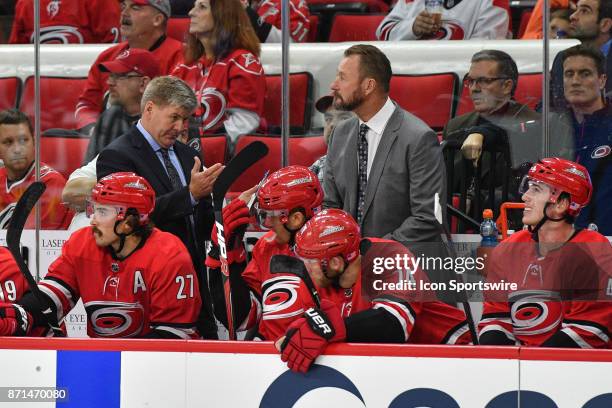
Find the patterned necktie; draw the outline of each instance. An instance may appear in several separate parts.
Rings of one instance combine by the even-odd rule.
[[[171,161],[169,155],[168,149],[160,148],[159,150],[162,156],[163,161],[171,183],[173,190],[177,190],[183,187],[181,180],[176,168]]]
[[[368,131],[368,126],[365,124],[360,125],[358,143],[357,145],[359,162],[358,167],[358,190],[357,213],[357,222],[361,225],[363,217],[363,213],[365,204],[365,199],[367,183],[368,146],[366,135]]]

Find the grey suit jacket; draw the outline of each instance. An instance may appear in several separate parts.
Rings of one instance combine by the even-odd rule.
[[[438,242],[441,231],[434,212],[434,198],[437,194],[441,208],[440,213],[444,220],[446,197],[445,167],[441,150],[435,133],[423,121],[396,105],[395,110],[386,126],[373,161],[367,184],[364,213],[361,227],[362,237],[381,237],[398,241],[407,244],[411,242]],[[324,181],[325,198],[323,206],[343,209],[356,218],[358,169],[357,152],[357,140],[359,129],[359,122],[356,117],[342,122],[335,128],[327,157],[327,168]]]

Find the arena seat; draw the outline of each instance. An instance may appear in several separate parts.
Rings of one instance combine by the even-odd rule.
[[[518,84],[515,93],[515,100],[530,107],[531,109],[535,109],[536,105],[542,100],[542,73],[525,73],[523,74],[519,74]],[[469,91],[466,87],[462,87],[461,96],[457,108],[456,116],[458,116],[474,110],[473,104],[469,96]]]
[[[382,0],[317,0],[309,0],[308,4],[311,9],[314,6],[322,6],[326,8],[334,8],[336,4],[339,5],[344,5],[348,3],[361,3],[365,4],[367,11],[373,13],[387,13],[390,9],[389,4]]]
[[[21,92],[22,84],[20,79],[16,77],[7,77],[3,78],[0,78],[0,110],[3,110],[17,107],[19,98]]]
[[[415,115],[424,121],[435,130],[439,130],[443,128],[451,117],[454,98],[459,81],[457,75],[453,73],[440,73],[442,74],[420,75],[394,75],[391,80],[390,89],[390,97],[395,101],[403,108]]]
[[[386,14],[341,14],[339,13],[334,16],[328,42],[359,41],[376,41],[376,29],[384,18]]]
[[[310,126],[312,104],[312,96],[313,78],[311,73],[308,72],[290,73],[290,93],[291,97],[290,106],[290,121],[291,133],[302,134],[308,131]],[[280,133],[281,121],[281,75],[266,75],[266,91],[263,116],[267,123],[268,127],[264,133]]]
[[[310,26],[308,34],[307,42],[316,42],[318,41],[318,37],[319,29],[318,31],[319,21],[319,15],[317,14],[310,14],[309,18]]]
[[[90,140],[88,136],[80,134],[74,130],[62,129],[49,129],[42,134],[40,152],[41,150],[41,161],[52,167],[63,175],[67,179],[74,170],[82,166],[86,151]]]
[[[235,151],[237,153],[249,144],[255,141],[260,141],[266,144],[269,149],[268,155],[254,165],[248,170],[234,183],[230,189],[233,192],[241,192],[253,186],[260,181],[267,169],[271,172],[281,169],[281,137],[274,135],[243,135],[237,139]],[[323,136],[318,135],[314,136],[293,136],[289,138],[289,164],[309,166],[326,152],[327,148]]]
[[[76,121],[74,113],[78,98],[81,93],[87,78],[45,77],[40,77],[41,95],[41,130],[44,131],[51,128],[76,129]],[[21,111],[25,113],[32,119],[34,119],[34,77],[28,77],[25,82],[23,96],[19,105]]]
[[[209,167],[216,163],[225,163],[227,159],[228,147],[228,139],[227,135],[212,135],[210,136],[205,136],[200,138],[201,146],[204,158],[204,166]]]
[[[185,37],[188,31],[190,22],[190,17],[172,17],[168,19],[167,30],[167,36],[175,39],[184,43]]]

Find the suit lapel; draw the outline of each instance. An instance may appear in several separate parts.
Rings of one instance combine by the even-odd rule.
[[[357,144],[359,128],[359,120],[355,119],[354,122],[355,124],[349,133],[349,137],[347,141],[347,147],[345,151],[345,157],[339,157],[338,160],[342,161],[347,160],[349,164],[345,167],[347,172],[346,176],[348,181],[347,186],[348,212],[356,217],[357,211],[357,200],[358,178],[358,161]]]
[[[386,126],[377,149],[368,179],[365,199],[363,220],[365,219],[368,210],[373,200],[389,154],[394,143],[397,138],[402,121],[401,116],[401,112],[396,105],[395,110]]]
[[[186,181],[186,184],[189,185],[190,180],[190,176],[191,170],[193,166],[193,158],[187,150],[187,146],[177,141],[174,145],[174,150],[177,157],[181,165],[181,169],[176,170],[182,171]]]
[[[146,166],[150,168],[152,173],[168,191],[172,191],[172,185],[165,169],[159,159],[157,155],[153,150],[150,144],[146,140],[144,136],[135,126],[132,136],[132,141],[133,145],[140,153],[141,163],[146,163]]]

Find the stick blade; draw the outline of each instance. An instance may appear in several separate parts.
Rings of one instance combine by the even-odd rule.
[[[244,148],[233,157],[223,170],[214,183],[212,192],[213,196],[213,204],[216,209],[220,207],[227,192],[233,183],[250,167],[268,154],[269,148],[262,142],[258,141],[254,141]]]
[[[6,241],[9,248],[19,248],[21,235],[27,219],[31,211],[46,189],[46,185],[41,182],[34,182],[28,187],[18,201],[7,229]]]

